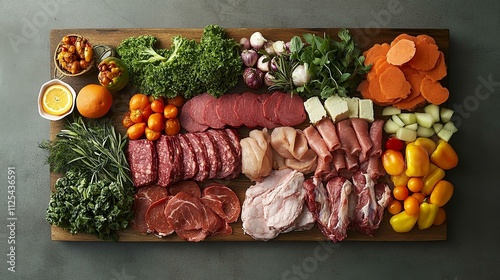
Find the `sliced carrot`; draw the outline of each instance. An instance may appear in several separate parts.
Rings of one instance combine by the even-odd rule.
[[[425,77],[425,75],[417,73],[416,74],[412,74],[408,76],[406,76],[407,81],[409,82],[411,86],[411,90],[410,94],[406,97],[405,101],[408,101],[415,98],[420,95],[421,95],[420,88],[421,83],[422,81]]]
[[[411,89],[411,85],[406,79],[403,72],[399,68],[395,66],[391,66],[384,71],[379,77],[380,89],[383,94],[388,99],[392,101],[400,100],[406,98],[410,93]]]
[[[380,66],[380,65],[386,61],[386,57],[384,56],[377,56],[373,61],[372,66],[369,73],[367,75],[367,80],[369,81],[376,76],[377,76],[377,70]]]
[[[391,45],[391,47],[398,42],[403,39],[405,39],[413,41],[415,44],[417,41],[417,40],[415,36],[412,36],[405,33],[403,33],[399,35],[394,39],[393,40],[390,45]]]
[[[407,78],[407,80],[409,76],[413,74],[417,74],[421,73],[417,70],[407,65],[403,65],[405,66],[401,66],[400,69],[404,74]]]
[[[400,39],[396,44],[392,45],[390,49],[387,54],[387,62],[393,65],[400,66],[409,61],[414,57],[416,51],[415,44],[413,41],[406,39]]]
[[[371,97],[368,88],[368,82],[369,81],[365,80],[358,85],[357,90],[357,91],[361,93],[362,97],[365,99],[371,99]]]
[[[393,105],[394,107],[405,110],[412,111],[419,107],[419,106],[424,104],[426,103],[426,99],[421,95],[418,95],[417,97],[410,100],[405,100],[407,99],[394,103]]]
[[[447,88],[442,87],[442,86],[439,82],[435,81],[432,80],[428,78],[424,78],[421,83],[420,86],[420,91],[422,96],[430,103],[437,105],[439,105],[445,102],[449,97],[449,92]]]
[[[440,50],[438,60],[435,66],[435,67],[430,70],[426,71],[419,71],[423,74],[428,78],[434,81],[438,81],[445,77],[447,74],[447,67],[445,61],[444,55]]]
[[[427,71],[435,67],[437,61],[439,57],[439,51],[437,45],[433,44],[429,44],[424,41],[420,41],[416,43],[416,52],[414,56],[408,63],[408,65],[415,69],[423,71]]]
[[[436,44],[436,43],[433,37],[430,36],[426,34],[422,34],[417,36],[416,35],[416,39],[417,43],[419,41],[425,41],[426,43],[435,44]]]
[[[378,56],[383,56],[385,57],[390,48],[389,44],[385,43],[383,44],[376,44],[369,49],[369,50],[364,52],[363,54],[365,57],[365,65],[373,64],[375,60]]]
[[[386,70],[391,67],[393,67],[394,66],[390,64],[385,60],[383,61],[377,65],[378,66],[374,69],[376,74],[379,76]]]
[[[373,101],[375,103],[381,106],[384,106],[392,104],[395,101],[387,99],[381,90],[378,76],[377,76],[369,82],[368,86],[368,90],[370,97]]]

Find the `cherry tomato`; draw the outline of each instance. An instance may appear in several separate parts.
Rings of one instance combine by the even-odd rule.
[[[174,135],[180,132],[181,128],[180,123],[178,118],[174,118],[172,119],[168,119],[165,124],[165,133],[168,135]]]
[[[127,135],[129,139],[133,140],[141,138],[144,132],[146,127],[146,123],[142,122],[141,123],[137,123],[131,126],[127,129]]]
[[[397,175],[401,174],[404,170],[405,166],[405,162],[402,153],[398,151],[394,150],[387,150],[383,153],[382,158],[382,163],[385,170],[389,175]]]
[[[404,148],[404,144],[403,141],[400,140],[395,137],[391,137],[385,142],[385,146],[386,150],[393,150],[400,151]]]
[[[153,141],[159,139],[161,135],[161,131],[159,131],[157,132],[152,130],[148,127],[146,127],[145,130],[145,134],[147,139],[151,141]]]
[[[169,98],[167,99],[167,103],[175,106],[180,108],[181,107],[182,107],[185,101],[183,97],[179,95],[173,98]]]
[[[395,215],[401,212],[402,208],[401,202],[397,200],[392,200],[390,204],[389,204],[387,208],[389,213]]]
[[[404,201],[404,208],[405,212],[409,215],[416,215],[418,214],[420,209],[420,205],[418,201],[415,197],[411,196],[408,196]]]
[[[444,209],[443,208],[439,208],[437,215],[433,223],[433,225],[439,225],[443,224],[446,220],[446,213]]]
[[[409,193],[409,192],[406,186],[402,185],[394,187],[393,191],[393,195],[395,199],[402,201],[406,199],[408,197]]]
[[[126,128],[128,128],[134,124],[135,123],[131,120],[130,116],[130,112],[127,112],[124,116],[122,120],[122,125]]]
[[[158,99],[157,100],[153,100],[151,103],[151,108],[153,112],[158,113],[163,113],[164,111],[164,107],[165,107],[162,101]]]
[[[143,115],[140,109],[135,109],[130,112],[130,118],[133,123],[138,123],[143,122]]]
[[[439,180],[436,184],[430,195],[429,200],[430,203],[438,205],[440,207],[444,206],[450,199],[453,195],[454,187],[449,181],[443,180]]]
[[[139,109],[144,110],[150,103],[148,98],[149,97],[143,94],[139,93],[132,96],[129,102],[129,108],[131,111],[134,110]]]
[[[157,132],[161,132],[165,127],[165,120],[162,114],[158,113],[154,113],[150,115],[147,121],[147,126],[153,131]]]
[[[419,192],[423,189],[424,183],[422,179],[418,177],[411,177],[407,183],[407,186],[410,191],[415,193]]]
[[[171,104],[169,104],[164,107],[164,111],[163,111],[165,118],[169,119],[177,117],[178,113],[178,108],[175,106]]]
[[[423,201],[424,202],[425,199],[425,195],[419,192],[416,192],[411,195],[411,196],[415,197],[419,203],[420,205]]]
[[[145,107],[145,108],[141,110],[142,112],[144,122],[145,121],[146,121],[153,112],[151,108],[151,105],[150,104]]]

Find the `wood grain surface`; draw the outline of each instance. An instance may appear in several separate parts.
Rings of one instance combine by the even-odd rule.
[[[123,40],[131,36],[152,35],[159,39],[159,47],[166,48],[170,46],[171,38],[178,35],[198,40],[201,36],[203,29],[53,29],[50,34],[50,70],[53,76],[55,67],[53,57],[56,48],[62,37],[68,34],[78,34],[84,36],[94,45],[107,45],[115,47]],[[449,30],[445,29],[349,29],[362,51],[377,43],[391,42],[398,34],[405,33],[412,35],[427,34],[433,37],[440,49],[445,55],[446,62],[448,65]],[[425,230],[420,230],[416,227],[409,233],[395,233],[389,223],[390,214],[386,214],[379,228],[373,237],[366,236],[354,231],[349,231],[346,241],[434,241],[447,239],[447,225],[435,226]],[[239,28],[235,29],[227,28],[227,36],[234,38],[238,41],[243,37],[248,37],[255,31],[260,31],[267,39],[287,41],[295,35],[301,35],[305,33],[313,33],[319,35],[327,34],[334,38],[340,29],[336,28],[313,29],[305,28],[274,29],[266,28]],[[121,91],[114,94],[114,100],[112,108],[109,114],[119,132],[124,133],[121,123],[121,119],[127,110],[129,97],[136,92],[132,87],[128,86]],[[143,235],[128,228],[119,233],[119,242],[184,242],[175,234],[163,238],[159,238],[151,234]],[[307,231],[281,234],[272,241],[320,241],[327,240],[317,227]],[[70,241],[100,241],[96,236],[85,234],[72,234],[55,226],[51,226],[51,240]],[[204,241],[254,241],[251,237],[243,233],[241,219],[232,224],[233,234],[228,236],[219,236],[209,237]],[[83,76],[77,77],[65,77],[64,81],[71,85],[77,93],[84,86],[91,83],[98,84],[97,71],[93,71]],[[245,176],[241,176],[230,181],[220,181],[233,189],[243,204],[246,189],[252,184]],[[54,139],[57,133],[64,127],[65,120],[50,123],[50,139]],[[50,173],[50,187],[53,192],[55,182],[61,175]],[[231,92],[243,92],[248,90],[241,81]],[[240,129],[241,136],[245,137],[248,133],[249,129]],[[446,87],[448,83],[448,77],[441,81]],[[376,105],[376,114],[380,114],[381,108]],[[306,127],[305,122],[300,128]]]

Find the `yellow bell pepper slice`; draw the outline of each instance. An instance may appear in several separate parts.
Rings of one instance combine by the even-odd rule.
[[[439,139],[437,147],[434,152],[430,156],[430,161],[445,170],[452,169],[458,165],[458,155],[449,143]]]
[[[439,210],[439,208],[437,205],[424,202],[420,204],[420,209],[418,218],[417,223],[420,230],[426,229],[433,225]]]
[[[431,139],[422,137],[418,137],[414,142],[414,143],[416,146],[420,146],[424,148],[427,152],[429,156],[430,155],[434,152],[437,147],[437,143]]]
[[[406,147],[405,155],[406,165],[406,172],[405,172],[408,177],[422,177],[427,175],[429,171],[430,165],[429,156],[426,150],[422,146],[418,146],[413,143],[409,143]]]
[[[391,217],[390,222],[391,225],[394,231],[401,233],[408,232],[413,228],[416,223],[418,219],[419,215],[410,215],[405,212],[407,211],[403,211]]]
[[[424,177],[423,182],[424,180],[424,186],[421,191],[423,194],[428,195],[431,193],[437,182],[443,179],[445,175],[445,171],[434,164],[431,163],[430,166],[429,174],[428,175]]]

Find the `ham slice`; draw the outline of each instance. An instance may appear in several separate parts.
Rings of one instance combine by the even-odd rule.
[[[310,125],[310,126],[303,130],[304,133],[307,139],[309,145],[317,154],[319,158],[323,159],[323,161],[327,162],[331,162],[332,156],[325,143],[325,142],[319,133],[314,127],[315,126]]]
[[[325,118],[316,124],[316,128],[325,142],[330,152],[331,151],[332,152],[339,148],[340,148],[341,144],[337,134],[335,125],[334,124],[331,119],[327,118]]]
[[[361,152],[359,155],[359,162],[361,163],[365,161],[369,158],[369,154],[373,146],[369,135],[368,127],[368,123],[366,120],[358,118],[352,118],[351,121],[352,126],[356,135],[358,142],[361,147]]]
[[[383,120],[377,119],[371,125],[369,133],[369,136],[373,145],[372,149],[370,153],[370,156],[374,156],[379,157],[382,155],[382,138],[384,121]]]
[[[361,147],[357,139],[356,134],[352,126],[350,118],[345,120],[341,121],[337,124],[338,134],[340,138],[341,145],[341,149],[346,153],[356,156],[358,156],[361,151]]]

